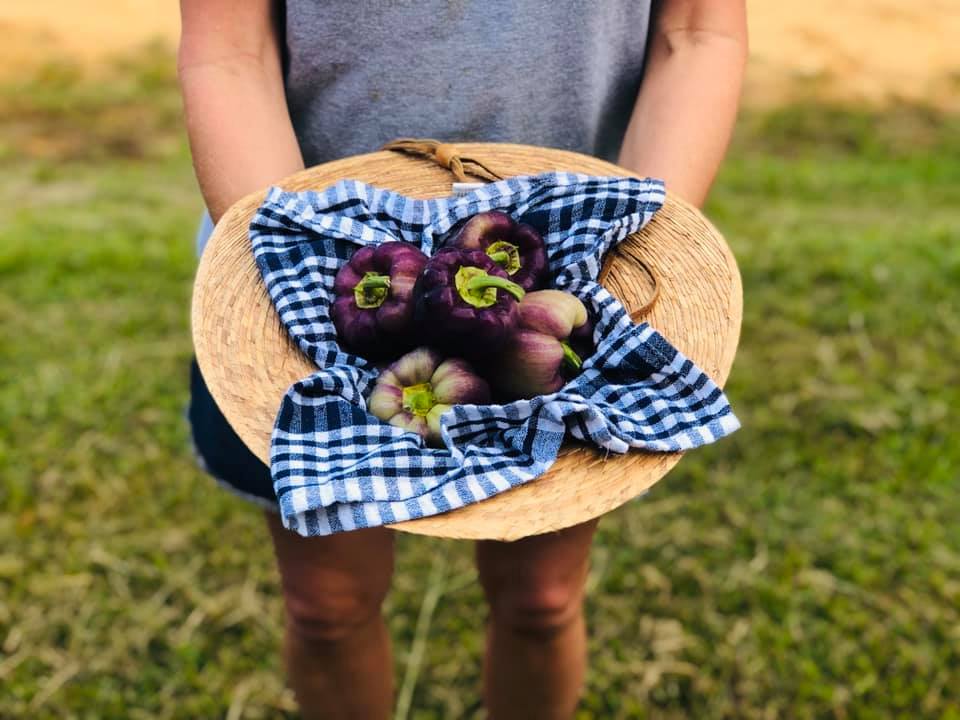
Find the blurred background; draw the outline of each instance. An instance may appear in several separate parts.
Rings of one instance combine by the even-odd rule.
[[[740,349],[727,390],[745,428],[730,439],[691,454],[643,500],[623,507],[602,521],[593,551],[587,606],[592,664],[579,718],[960,718],[960,301],[960,1],[816,0],[781,3],[750,1],[751,62],[737,136],[706,210],[732,244],[744,278],[745,314]],[[0,718],[295,718],[293,696],[284,689],[278,650],[283,617],[276,573],[260,513],[218,489],[193,466],[185,421],[193,235],[201,207],[181,123],[174,54],[179,27],[175,2],[51,1],[0,5],[0,648]],[[386,608],[395,645],[399,718],[462,718],[478,695],[484,611],[469,544],[398,534],[397,574]]]

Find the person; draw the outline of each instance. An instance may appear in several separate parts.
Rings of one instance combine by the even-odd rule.
[[[616,0],[600,3],[488,0],[357,1],[181,0],[182,34],[177,65],[196,176],[209,214],[200,235],[201,247],[213,224],[236,200],[309,165],[373,150],[397,136],[522,143],[565,148],[613,160],[636,174],[663,178],[669,190],[697,205],[703,202],[725,152],[734,123],[747,51],[745,0],[667,0],[657,3]],[[217,409],[194,362],[192,371],[190,417],[197,451],[210,473],[225,485],[264,506],[280,572],[286,611],[285,658],[290,682],[305,718],[386,718],[391,712],[393,685],[390,638],[380,608],[392,580],[394,530],[378,527],[307,539],[282,528],[268,469],[243,446]],[[481,696],[491,719],[572,718],[584,685],[587,634],[582,608],[591,542],[599,520],[595,519],[564,530],[510,542],[478,541],[474,547],[479,579],[489,605]]]

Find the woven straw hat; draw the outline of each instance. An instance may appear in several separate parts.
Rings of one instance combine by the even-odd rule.
[[[282,397],[291,384],[311,374],[315,368],[289,338],[269,298],[251,252],[248,226],[265,193],[260,191],[238,201],[219,221],[202,256],[195,283],[192,312],[192,331],[197,359],[212,396],[235,431],[256,456],[268,464],[271,434]],[[722,386],[729,373],[737,346],[742,310],[742,288],[736,263],[723,237],[698,210],[669,193],[664,206],[642,231],[626,239],[606,260],[600,282],[631,311],[632,319],[649,323]],[[649,488],[680,460],[680,454],[634,452],[608,456],[588,446],[567,444],[550,470],[539,478],[488,499],[451,512],[390,525],[393,529],[444,537],[511,540],[576,525],[614,509]],[[276,184],[290,191],[321,189],[348,177],[421,199],[451,194],[451,170],[463,180],[463,170],[484,177],[523,175],[562,170],[602,176],[630,176],[634,174],[609,162],[571,152],[523,145],[462,143],[456,145],[426,145],[427,159],[383,151],[335,161],[301,171]]]

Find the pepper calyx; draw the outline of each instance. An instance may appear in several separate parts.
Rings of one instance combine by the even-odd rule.
[[[489,274],[480,268],[464,265],[456,273],[454,279],[457,292],[466,303],[478,308],[485,308],[494,305],[497,301],[497,290],[502,289],[514,296],[518,301],[522,299],[525,292],[520,286],[505,278]]]
[[[423,417],[428,415],[436,403],[431,382],[426,382],[408,386],[402,387],[402,405],[403,409],[415,415]]]
[[[563,350],[563,362],[568,368],[574,371],[579,371],[582,366],[582,360],[580,357],[566,341],[561,341],[560,344]]]
[[[380,307],[387,298],[391,284],[390,276],[375,272],[366,272],[361,279],[354,287],[354,296],[357,307],[367,309]]]
[[[521,267],[521,261],[519,249],[516,245],[505,241],[495,241],[488,246],[485,251],[490,258],[506,271],[508,275],[513,275],[519,271]]]

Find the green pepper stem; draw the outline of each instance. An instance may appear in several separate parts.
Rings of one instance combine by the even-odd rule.
[[[522,263],[519,248],[515,245],[509,242],[503,241],[495,241],[488,246],[485,251],[490,258],[507,272],[508,276],[511,276],[521,269]]]
[[[364,290],[377,289],[381,288],[388,289],[391,285],[391,281],[389,276],[371,272],[365,274],[359,283],[354,287]]]
[[[354,287],[354,296],[357,307],[365,309],[378,308],[384,303],[388,295],[391,281],[389,276],[373,272],[367,272]]]
[[[502,289],[510,293],[519,301],[523,299],[525,292],[522,287],[508,279],[483,273],[472,277],[466,284],[467,291],[476,291],[485,289],[491,287]]]
[[[564,362],[572,369],[578,371],[582,366],[582,361],[578,354],[577,354],[567,342],[561,341],[561,345],[563,349]]]

